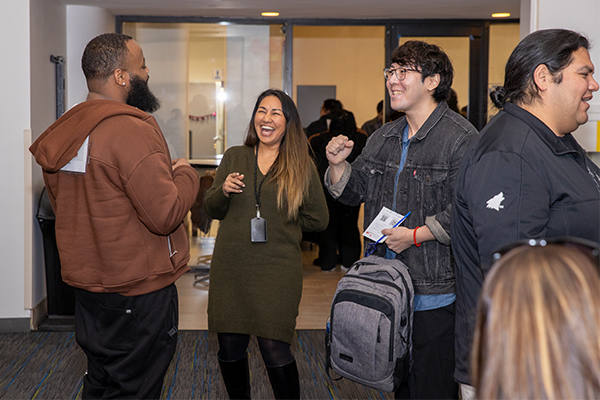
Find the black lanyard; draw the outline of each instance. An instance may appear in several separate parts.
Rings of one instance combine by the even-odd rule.
[[[261,194],[262,186],[267,176],[271,170],[271,168],[267,171],[259,185],[257,191],[257,185],[258,163],[258,144],[257,142],[255,154],[254,178],[254,192],[256,203],[257,217],[260,217],[260,198]]]

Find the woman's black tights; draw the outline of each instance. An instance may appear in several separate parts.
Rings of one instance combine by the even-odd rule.
[[[266,366],[271,367],[279,367],[291,363],[294,359],[289,344],[278,340],[258,337],[257,338],[261,354]],[[234,361],[245,357],[250,338],[250,335],[227,333],[218,333],[219,351],[218,355],[221,360],[226,361]]]

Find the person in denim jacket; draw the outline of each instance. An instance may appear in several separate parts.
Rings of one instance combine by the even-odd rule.
[[[477,133],[476,129],[461,115],[449,109],[447,102],[453,78],[453,65],[440,47],[421,41],[409,41],[393,51],[391,67],[384,70],[392,109],[404,111],[406,116],[385,125],[370,136],[361,155],[351,164],[345,161],[354,144],[344,136],[334,137],[327,146],[327,155],[330,165],[325,177],[325,184],[332,196],[347,205],[357,205],[364,201],[364,227],[368,226],[384,206],[401,214],[412,212],[402,226],[382,231],[387,237],[385,243],[377,245],[376,253],[383,257],[400,259],[409,267],[415,290],[413,341],[413,364],[409,378],[396,392],[396,398],[429,398],[444,399],[457,398],[458,388],[453,376],[454,366],[454,310],[455,294],[454,271],[450,247],[450,210],[456,176],[464,155]],[[365,249],[372,242],[365,238]]]

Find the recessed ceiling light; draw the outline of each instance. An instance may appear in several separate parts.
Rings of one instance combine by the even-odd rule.
[[[502,12],[500,13],[493,13],[491,16],[494,18],[506,18],[511,16],[511,14],[510,13]]]
[[[274,17],[279,16],[279,12],[263,12],[262,11],[261,16],[270,17]]]

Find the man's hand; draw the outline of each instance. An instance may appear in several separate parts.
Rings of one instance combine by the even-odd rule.
[[[184,165],[191,166],[185,158],[179,158],[177,159],[172,160],[172,169],[174,170],[179,167]]]
[[[343,163],[350,154],[355,143],[342,134],[331,139],[326,148],[326,156],[331,166],[335,166]]]
[[[243,188],[245,187],[245,184],[243,183],[244,175],[236,172],[228,175],[225,181],[222,186],[223,192],[227,198],[233,193],[241,193]]]
[[[329,171],[330,179],[332,184],[335,184],[339,181],[345,170],[345,160],[350,154],[355,143],[343,135],[339,135],[331,139],[326,148],[326,156],[330,165]]]
[[[387,244],[388,248],[396,253],[400,253],[408,248],[414,244],[413,233],[413,229],[409,229],[405,227],[395,227],[397,228],[385,229],[381,231],[382,234],[388,236],[385,243]]]

